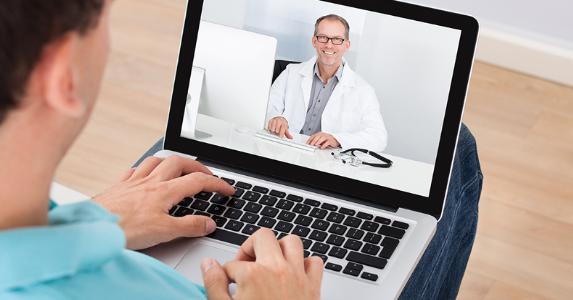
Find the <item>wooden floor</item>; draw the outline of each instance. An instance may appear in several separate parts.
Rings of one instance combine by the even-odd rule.
[[[471,128],[477,139],[485,181],[480,207],[480,217],[477,238],[459,296],[460,299],[572,299],[573,292],[573,88],[562,86],[478,62],[474,69],[464,121]],[[91,122],[63,162],[57,174],[58,181],[85,193],[92,195],[108,186],[140,155],[157,139],[162,136],[167,117],[184,8],[184,0],[124,0],[116,2],[113,17],[113,50],[100,99]]]

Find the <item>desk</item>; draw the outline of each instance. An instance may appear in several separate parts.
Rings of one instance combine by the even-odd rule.
[[[198,141],[288,163],[366,182],[428,197],[434,168],[433,165],[383,153],[381,154],[395,162],[389,169],[376,168],[364,165],[356,167],[345,165],[331,157],[331,150],[319,150],[312,152],[299,149],[256,137],[256,132],[261,129],[246,129],[242,127],[237,131],[237,126],[229,122],[198,113],[196,125],[197,132],[194,139]],[[191,133],[182,129],[182,136],[188,138],[192,137]]]

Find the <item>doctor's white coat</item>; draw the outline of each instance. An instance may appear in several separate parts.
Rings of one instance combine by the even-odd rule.
[[[383,151],[387,143],[387,132],[380,111],[379,102],[372,87],[349,67],[346,62],[343,72],[342,77],[335,88],[324,110],[321,121],[321,131],[332,135],[340,142],[342,149],[355,148],[363,148],[377,152]],[[289,122],[289,131],[299,133],[304,124],[311,94],[316,56],[308,61],[298,64],[289,64],[274,82],[271,89],[266,121],[278,116],[284,117]]]

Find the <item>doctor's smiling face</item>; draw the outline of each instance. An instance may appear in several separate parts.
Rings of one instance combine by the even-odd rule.
[[[319,64],[325,67],[329,67],[338,68],[342,62],[343,57],[350,47],[350,45],[348,29],[342,21],[333,16],[334,17],[327,17],[321,20],[316,26],[314,35],[312,39],[312,45],[316,50]]]

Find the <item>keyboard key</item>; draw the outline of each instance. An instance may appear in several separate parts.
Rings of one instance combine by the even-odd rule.
[[[352,238],[357,240],[361,240],[365,233],[365,232],[359,229],[354,228],[350,228],[347,233],[346,236],[347,237]]]
[[[218,228],[219,227],[224,227],[222,226],[226,223],[227,219],[216,215],[213,215],[212,218],[215,222]]]
[[[324,231],[326,231],[330,224],[329,222],[322,220],[317,219],[317,220],[314,221],[312,225],[312,228],[317,229]]]
[[[303,203],[309,205],[317,207],[320,205],[320,202],[316,200],[312,199],[307,199],[309,198],[305,199]]]
[[[370,214],[362,212],[358,212],[356,216],[356,217],[367,220],[371,220],[375,217],[371,214]]]
[[[394,221],[392,224],[393,227],[395,227],[406,230],[407,229],[409,228],[409,224],[402,222],[398,221]]]
[[[293,212],[300,214],[305,215],[310,211],[311,207],[307,205],[298,203],[298,204],[295,205],[293,209]]]
[[[292,229],[294,225],[293,224],[282,221],[279,221],[277,225],[276,225],[274,229],[278,231],[285,232],[285,233],[289,233],[291,229]]]
[[[264,216],[265,216],[273,218],[279,213],[279,209],[273,207],[265,206],[262,210],[260,214]]]
[[[316,241],[310,250],[314,252],[322,254],[326,254],[328,251],[330,247],[330,246],[327,245]]]
[[[405,234],[405,230],[393,227],[387,226],[388,225],[383,225],[380,229],[378,233],[383,235],[393,237],[397,239],[401,239],[404,235]]]
[[[282,199],[281,199],[276,206],[278,208],[285,210],[289,210],[294,206],[294,202],[288,200]]]
[[[272,228],[275,224],[277,221],[268,217],[262,217],[260,221],[259,221],[257,225],[260,226],[268,228]]]
[[[380,248],[379,246],[368,243],[366,243],[363,247],[361,251],[363,253],[373,255],[377,255],[380,250]]]
[[[224,217],[225,217],[236,220],[240,218],[243,212],[239,210],[231,208],[224,213]]]
[[[368,221],[364,221],[364,222],[361,227],[362,230],[364,230],[372,232],[376,232],[376,231],[380,225],[377,223],[372,222]]]
[[[203,211],[198,211],[197,209],[194,213],[194,215],[197,215],[210,217],[212,216],[210,214]]]
[[[237,221],[233,220],[229,220],[229,221],[225,227],[227,229],[229,229],[235,231],[240,231],[241,229],[244,225],[244,223]]]
[[[239,198],[244,194],[245,190],[244,190],[240,188],[236,188],[235,191],[235,192],[233,196]]]
[[[223,177],[220,178],[225,181],[230,185],[234,185],[235,184],[235,180]]]
[[[225,205],[230,199],[229,197],[219,194],[215,194],[211,199],[210,201],[213,203],[221,205]]]
[[[275,190],[271,190],[269,194],[272,196],[279,197],[277,198],[282,198],[286,197],[287,194],[284,192],[279,191]]]
[[[251,184],[239,181],[235,185],[235,187],[241,188],[247,190],[251,189],[252,185]]]
[[[339,213],[333,212],[332,212],[328,215],[327,220],[329,221],[337,223],[341,223],[344,219],[344,215]]]
[[[261,198],[261,194],[260,194],[256,192],[251,191],[247,191],[242,197],[242,199],[255,202],[259,200]]]
[[[257,213],[262,209],[262,205],[255,203],[250,202],[245,205],[244,210],[250,212],[255,213]]]
[[[251,235],[259,229],[261,228],[255,225],[247,224],[242,231],[242,233],[249,235]]]
[[[183,207],[178,207],[176,212],[174,214],[175,217],[180,217],[193,214],[195,210]]]
[[[325,255],[318,253],[312,253],[312,256],[316,256],[320,257],[323,261],[323,263],[326,263],[328,259],[329,258]]]
[[[302,202],[303,198],[303,197],[291,194],[287,195],[286,199],[296,202]]]
[[[298,215],[294,222],[296,224],[304,226],[310,226],[310,223],[311,225],[313,219],[311,217],[300,215]]]
[[[287,236],[289,234],[285,233],[282,232],[278,234],[280,235],[277,236],[277,240],[283,239],[282,238]]]
[[[178,207],[176,204],[175,206],[174,206],[169,210],[168,214],[172,216],[174,216],[175,213]]]
[[[325,268],[336,272],[340,272],[342,270],[342,266],[337,264],[332,263],[328,262],[330,263],[326,263]]]
[[[292,234],[298,235],[300,237],[305,237],[310,233],[310,229],[307,227],[299,226],[297,225],[292,232]]]
[[[303,254],[305,258],[310,256],[310,252],[306,250],[305,251],[304,249]]]
[[[258,202],[261,204],[270,206],[274,206],[275,204],[278,200],[278,198],[271,196],[267,195],[263,195],[260,201]]]
[[[191,208],[202,211],[204,211],[209,207],[209,203],[205,201],[201,200],[195,200],[191,206]]]
[[[310,211],[310,216],[316,218],[320,219],[324,219],[326,216],[328,211],[324,209],[317,208],[313,208],[311,212]]]
[[[312,240],[307,239],[303,238],[301,238],[301,239],[303,246],[304,249],[309,249],[312,243]]]
[[[193,196],[197,199],[205,200],[209,200],[213,194],[212,192],[205,192],[203,191]]]
[[[346,239],[338,235],[333,234],[331,235],[330,235],[326,241],[326,243],[337,246],[342,246],[345,240]]]
[[[214,232],[207,236],[209,237],[218,240],[230,243],[239,246],[243,244],[244,242],[248,237],[248,236],[240,234],[234,232],[221,229],[217,228]]]
[[[344,235],[345,231],[346,233],[347,228],[346,226],[337,224],[332,224],[332,225],[329,230],[329,232],[335,234],[340,235]]]
[[[319,230],[313,230],[310,235],[309,238],[316,241],[322,242],[326,239],[327,235],[327,233]]]
[[[259,217],[258,215],[251,213],[247,212],[242,216],[241,221],[252,224],[254,224],[258,221]]]
[[[227,204],[227,206],[238,209],[240,209],[245,205],[246,201],[244,200],[239,199],[235,198],[232,198]]]
[[[259,186],[255,186],[251,189],[254,191],[260,193],[265,194],[269,192],[269,189],[264,187]]]
[[[187,198],[183,198],[185,199],[176,205],[178,205],[184,207],[189,207],[191,204],[193,200],[193,199],[189,197],[185,197]]]
[[[364,241],[368,243],[375,244],[377,244],[381,241],[382,237],[383,236],[370,232],[368,232],[364,238]]]
[[[348,239],[344,245],[344,249],[345,248],[358,251],[361,247],[362,247],[363,243],[359,241],[351,239]]]
[[[375,222],[385,225],[389,225],[391,222],[391,220],[383,217],[378,216],[377,215],[374,219]]]
[[[338,209],[338,206],[331,204],[327,203],[323,203],[320,207],[328,210],[335,211]]]
[[[342,248],[336,247],[332,247],[332,248],[328,255],[334,257],[342,259],[345,257],[348,251],[348,250]]]
[[[346,258],[346,260],[357,263],[361,264],[380,269],[384,268],[387,262],[387,260],[383,258],[376,257],[360,253],[352,251],[351,251]]]
[[[339,210],[340,213],[353,216],[356,213],[355,210],[342,207]]]
[[[286,211],[285,212],[284,210],[280,212],[277,218],[284,221],[290,222],[295,218],[296,214],[292,212]]]
[[[349,216],[349,218],[348,216],[344,222],[344,225],[356,228],[359,228],[360,224],[361,224],[362,220],[358,218]]]
[[[363,272],[361,276],[361,278],[372,281],[377,281],[378,277],[378,275],[366,272]]]
[[[362,265],[350,262],[349,262],[343,271],[344,274],[346,274],[357,277],[360,273],[362,271],[363,267]]]
[[[216,204],[212,204],[207,211],[209,213],[216,215],[222,215],[226,208],[227,207],[225,207],[221,205]]]
[[[387,237],[385,237],[381,244],[382,246],[382,250],[379,256],[384,258],[389,259],[394,252],[398,245],[399,244],[399,240],[393,238]]]

